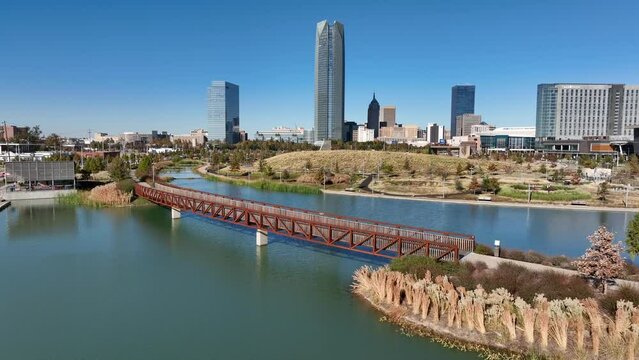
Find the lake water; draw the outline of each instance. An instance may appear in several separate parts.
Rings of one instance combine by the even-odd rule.
[[[171,221],[169,211],[157,206],[115,209],[63,208],[50,202],[17,202],[0,214],[0,359],[355,359],[476,359],[478,355],[445,348],[424,338],[406,336],[394,325],[379,321],[381,314],[350,293],[351,276],[354,269],[365,264],[375,264],[377,260],[271,236],[269,246],[256,248],[254,232],[193,216]],[[620,232],[631,215],[620,212],[564,211],[447,204],[329,195],[303,195],[265,192],[202,180],[178,179],[175,184],[241,197],[388,221],[476,234],[480,241],[489,242],[497,238],[510,247],[531,248],[552,253],[579,254],[586,245],[585,236],[601,222]],[[193,177],[191,173],[176,173],[176,177]]]

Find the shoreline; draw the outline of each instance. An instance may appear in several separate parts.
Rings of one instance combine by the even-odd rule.
[[[386,199],[417,201],[457,204],[464,205],[491,206],[548,209],[586,211],[598,211],[621,212],[631,212],[629,213],[639,212],[639,208],[621,208],[598,206],[587,206],[541,203],[526,203],[504,202],[482,201],[473,200],[453,199],[430,198],[380,194],[374,194],[359,192],[353,192],[330,190],[321,190],[326,194],[352,196],[356,196]]]
[[[321,194],[327,194],[347,196],[355,196],[377,198],[384,199],[405,200],[412,201],[433,202],[445,204],[471,205],[480,206],[494,206],[524,208],[546,209],[561,210],[584,211],[626,212],[631,213],[639,212],[639,208],[623,208],[599,206],[587,206],[544,203],[528,203],[506,202],[479,201],[475,200],[449,199],[402,196],[399,195],[373,194],[362,192],[351,192],[336,190],[324,190],[320,188]],[[206,169],[207,165],[204,165],[194,168],[195,172],[202,176],[207,176]],[[214,175],[217,176],[224,177],[224,175]]]

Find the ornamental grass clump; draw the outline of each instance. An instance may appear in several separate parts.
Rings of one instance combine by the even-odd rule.
[[[614,317],[608,316],[594,298],[580,299],[573,298],[549,299],[542,294],[537,294],[531,303],[504,288],[496,288],[488,292],[479,284],[473,291],[461,286],[455,286],[449,277],[440,275],[433,278],[427,269],[424,278],[391,270],[387,267],[373,268],[365,266],[354,272],[353,291],[362,295],[385,312],[390,319],[397,321],[408,319],[413,323],[428,327],[433,331],[452,336],[489,347],[499,347],[507,351],[538,354],[545,358],[616,359],[634,359],[639,341],[639,309],[632,302],[621,300],[616,303]]]
[[[90,192],[89,196],[89,200],[94,201],[101,204],[110,205],[120,206],[129,204],[131,200],[132,196],[132,192],[123,192],[117,188],[117,183],[110,183],[105,185],[94,187]]]

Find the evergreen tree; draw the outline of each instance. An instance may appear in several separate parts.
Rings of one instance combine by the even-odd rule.
[[[126,162],[119,157],[116,157],[108,164],[107,169],[111,178],[115,181],[119,181],[128,177],[128,168]]]
[[[634,258],[639,252],[639,213],[637,213],[628,225],[627,231],[626,242],[626,247],[629,254]]]

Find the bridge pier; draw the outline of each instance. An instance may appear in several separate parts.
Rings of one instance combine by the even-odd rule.
[[[177,209],[173,208],[171,208],[171,219],[177,219],[181,218],[181,211]]]
[[[264,246],[268,244],[268,235],[266,231],[261,229],[258,229],[256,232],[256,245],[259,246]]]

